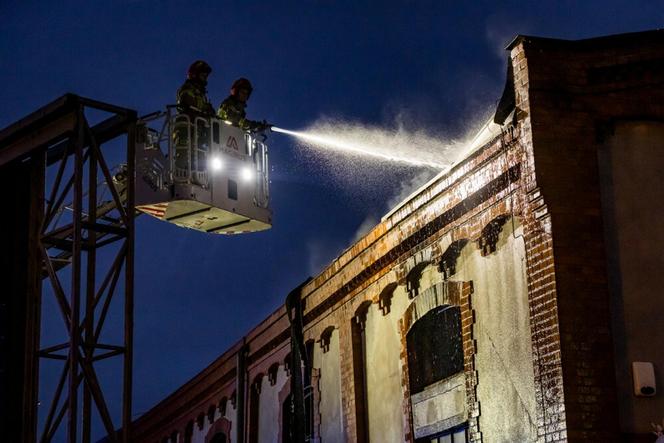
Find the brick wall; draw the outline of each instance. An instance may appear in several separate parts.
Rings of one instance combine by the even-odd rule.
[[[609,131],[613,121],[628,119],[664,120],[663,97],[664,33],[660,31],[572,42],[524,37],[515,43],[511,53],[514,69],[518,112],[531,124],[532,150],[530,161],[534,174],[525,177],[532,201],[541,201],[544,206],[526,219],[533,229],[529,229],[529,262],[531,281],[538,286],[532,293],[535,322],[542,312],[557,308],[558,332],[551,313],[546,315],[551,321],[549,332],[534,338],[542,387],[554,386],[554,392],[542,392],[544,402],[562,394],[568,441],[620,441],[620,435],[617,405],[604,241],[603,237],[597,155],[604,131]],[[546,436],[557,427],[563,428],[562,415],[543,416]],[[563,390],[559,392],[560,371],[554,367],[562,365]]]
[[[537,414],[537,441],[619,441],[609,310],[596,151],[603,131],[609,130],[615,118],[664,118],[664,94],[661,64],[664,59],[662,32],[575,42],[521,37],[512,44],[510,56],[514,74],[515,120],[503,132],[397,209],[304,287],[305,340],[319,340],[324,331],[333,326],[339,333],[342,417],[345,441],[355,442],[363,428],[357,417],[361,408],[353,381],[356,377],[352,327],[359,308],[368,304],[389,310],[389,296],[398,285],[415,291],[409,278],[427,265],[439,266],[442,280],[453,274],[458,248],[476,247],[488,255],[494,250],[502,222],[514,216],[523,227]],[[280,308],[213,364],[134,423],[135,441],[155,441],[176,429],[184,429],[187,423],[234,390],[235,355],[244,343],[248,348],[248,381],[284,360],[289,350],[288,323],[284,308]],[[472,442],[484,438],[478,426],[481,409],[472,388],[483,381],[473,366],[474,338],[467,335],[472,326],[470,281],[464,288],[464,345],[468,378],[469,422]],[[404,441],[413,441],[407,368],[402,365],[403,405]]]

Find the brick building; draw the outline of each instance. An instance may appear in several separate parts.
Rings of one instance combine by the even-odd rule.
[[[385,216],[381,222],[301,289],[303,347],[312,359],[303,376],[306,431],[314,442],[454,442],[653,441],[649,424],[664,417],[664,395],[635,396],[631,362],[654,362],[656,380],[661,382],[664,368],[664,332],[659,317],[664,309],[664,254],[664,207],[664,30],[572,41],[519,36],[510,44],[507,82],[494,119],[496,123],[470,155],[445,174],[441,174]],[[282,306],[203,371],[133,423],[134,440],[140,442],[283,442],[292,426],[290,400],[293,365],[289,311]]]

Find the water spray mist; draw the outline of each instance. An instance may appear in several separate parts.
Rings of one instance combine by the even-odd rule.
[[[344,138],[318,132],[314,131],[293,131],[276,127],[272,127],[272,131],[290,135],[301,140],[307,144],[312,146],[360,154],[382,159],[384,160],[408,164],[419,167],[429,167],[442,170],[450,167],[450,163],[439,162],[427,159],[418,158],[414,150],[407,152],[409,146],[402,146],[398,153],[385,153],[385,146],[380,147],[375,145],[371,146],[364,144],[360,141],[349,140],[348,137]]]

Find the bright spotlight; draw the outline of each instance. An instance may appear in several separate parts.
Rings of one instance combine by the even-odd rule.
[[[213,157],[211,160],[211,169],[215,171],[218,171],[222,169],[223,165],[223,164],[220,158],[218,157]]]
[[[250,168],[246,167],[241,170],[241,175],[242,179],[246,181],[250,181],[253,177],[253,172]]]

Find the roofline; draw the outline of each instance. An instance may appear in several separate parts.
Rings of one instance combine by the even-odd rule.
[[[524,41],[533,42],[546,46],[562,46],[573,45],[583,47],[587,45],[593,45],[609,43],[614,44],[618,41],[623,41],[627,43],[634,41],[641,40],[645,38],[659,38],[664,39],[664,27],[658,29],[633,32],[581,39],[572,40],[570,39],[562,39],[542,37],[520,34],[516,35],[512,41],[506,46],[505,50],[510,50]]]

